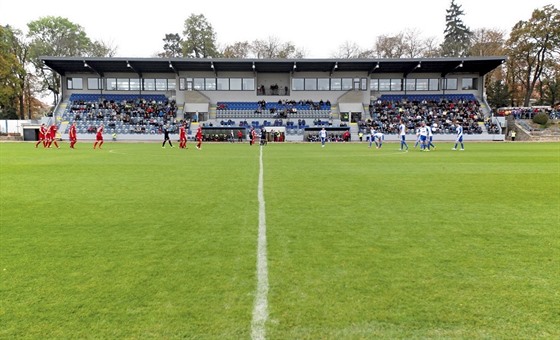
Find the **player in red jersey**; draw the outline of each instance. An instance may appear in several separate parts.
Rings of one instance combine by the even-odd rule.
[[[201,149],[202,139],[203,137],[202,132],[202,128],[199,124],[196,134],[196,137],[195,137],[197,141],[197,146],[196,144],[197,149]]]
[[[70,127],[69,130],[69,134],[68,132],[70,143],[70,148],[74,149],[74,145],[75,145],[77,141],[76,122],[73,122]]]
[[[179,148],[186,148],[187,139],[186,136],[186,130],[184,122],[180,127],[179,130]]]
[[[252,145],[256,143],[257,134],[256,130],[252,127],[250,133],[250,145]]]
[[[104,141],[103,138],[103,132],[104,126],[102,122],[99,127],[97,129],[96,136],[96,140],[93,146],[93,147],[95,150],[98,145],[100,150]]]
[[[46,137],[47,129],[44,123],[42,123],[39,129],[39,139],[35,146],[37,148],[40,143],[43,143],[44,147],[46,147]]]
[[[54,143],[57,148],[59,148],[59,146],[56,140],[57,125],[54,123],[53,124],[49,126],[47,133],[47,148],[50,148],[52,143]]]

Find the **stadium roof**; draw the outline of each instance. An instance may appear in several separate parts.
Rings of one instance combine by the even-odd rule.
[[[337,72],[358,71],[372,73],[401,73],[405,76],[411,73],[440,73],[442,77],[452,72],[460,72],[477,73],[481,76],[491,71],[505,62],[506,57],[500,56],[492,57],[438,58],[388,59],[207,59],[179,58],[106,58],[72,57],[40,57],[44,64],[59,74],[93,72],[101,76],[111,72],[134,72],[140,75],[148,73],[173,73],[178,74],[182,71],[214,71],[217,76],[219,72],[244,71],[263,73],[318,72],[329,72],[333,75]]]

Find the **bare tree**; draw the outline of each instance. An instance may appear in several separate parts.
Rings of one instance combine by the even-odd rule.
[[[273,36],[269,36],[268,40],[256,40],[252,42],[251,46],[251,50],[253,53],[255,58],[260,59],[273,59],[296,58],[300,58],[304,56],[304,51],[296,47],[293,43],[289,42],[281,42],[279,38]]]
[[[505,32],[501,30],[482,28],[481,29],[477,29],[473,32],[471,40],[471,45],[469,55],[474,56],[491,56],[502,55],[505,53],[504,49],[505,37]]]
[[[441,56],[441,52],[440,45],[437,38],[432,36],[427,38],[423,40],[423,57],[429,58],[432,57],[437,57]]]
[[[332,58],[347,59],[351,59],[360,58],[362,54],[362,51],[360,47],[357,43],[350,41],[345,41],[339,46],[337,51],[333,54]]]
[[[399,33],[394,36],[382,35],[377,37],[374,48],[375,53],[378,58],[402,58],[405,54],[404,33]]]
[[[424,46],[423,41],[420,36],[420,32],[415,29],[406,29],[402,34],[402,41],[404,53],[404,56],[408,58],[417,58],[423,56],[424,52]]]
[[[280,49],[280,43],[279,38],[271,36],[266,40],[254,40],[251,45],[254,56],[258,59],[270,59],[275,57]]]

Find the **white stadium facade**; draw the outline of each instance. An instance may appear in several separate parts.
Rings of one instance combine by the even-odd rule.
[[[474,140],[504,140],[502,125],[498,117],[493,117],[485,99],[484,76],[505,62],[505,57],[433,58],[394,59],[230,59],[42,57],[43,64],[61,76],[60,99],[51,118],[59,127],[62,139],[66,139],[69,124],[76,122],[79,140],[95,139],[95,126],[104,123],[106,137],[121,140],[161,140],[162,127],[168,127],[174,134],[183,122],[189,125],[189,139],[200,124],[203,128],[205,139],[219,141],[227,140],[233,131],[236,135],[240,130],[245,137],[250,129],[265,130],[269,141],[312,141],[323,126],[336,141],[348,130],[352,141],[358,140],[360,133],[368,134],[372,127],[385,133],[388,140],[398,140],[395,124],[400,120],[406,121],[409,133],[413,135],[418,124],[422,121],[434,126],[439,140],[450,140],[454,139],[451,120],[463,121],[468,138]]]

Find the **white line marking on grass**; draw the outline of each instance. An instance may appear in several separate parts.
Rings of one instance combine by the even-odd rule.
[[[266,331],[265,326],[268,316],[268,278],[267,255],[266,223],[265,212],[265,205],[263,183],[263,173],[262,146],[260,147],[259,166],[258,194],[259,210],[259,222],[258,233],[257,256],[257,288],[253,311],[251,328],[252,339],[265,339]]]
[[[109,153],[120,154],[121,154],[125,155],[126,153],[119,152],[115,151],[112,149],[111,150],[110,148]]]

